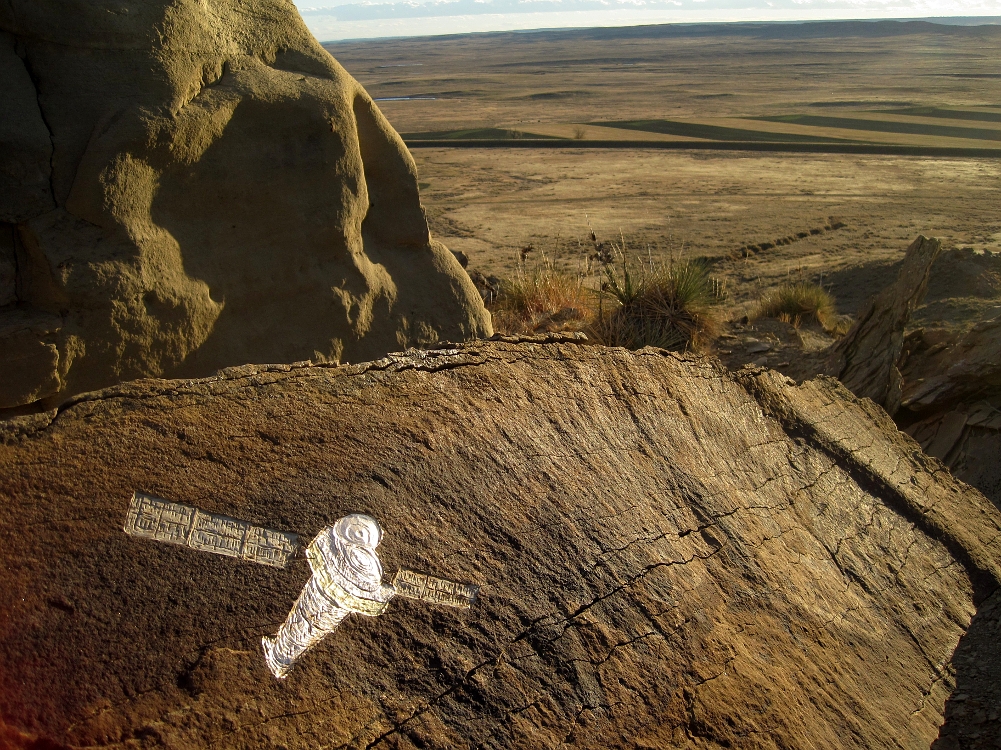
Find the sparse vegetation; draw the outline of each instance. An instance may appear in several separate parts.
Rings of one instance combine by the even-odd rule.
[[[496,298],[490,306],[495,330],[509,334],[577,330],[583,328],[592,317],[595,298],[594,291],[586,286],[584,276],[559,269],[551,259],[544,256],[532,270],[521,264],[516,278],[502,280]],[[528,253],[522,248],[521,255],[523,262]]]
[[[604,266],[605,281],[602,285],[601,303],[588,333],[601,343],[633,349],[652,346],[678,351],[704,350],[718,334],[722,323],[721,305],[726,299],[725,286],[712,276],[704,264],[693,261],[676,262],[662,267],[651,267],[641,270],[638,278],[630,272],[623,252],[620,270],[610,263]]]
[[[579,140],[584,139],[586,134],[586,129],[582,126],[574,126],[573,133],[573,138]]]
[[[544,251],[531,269],[526,261],[535,248],[530,244],[520,249],[517,276],[498,280],[489,290],[480,282],[481,291],[493,316],[494,330],[506,334],[583,330],[592,340],[608,345],[635,349],[652,346],[679,351],[703,351],[718,334],[722,325],[721,305],[726,299],[724,283],[712,276],[704,263],[695,261],[676,261],[665,265],[641,264],[637,272],[631,267],[623,242],[600,242],[588,226],[593,253],[589,251],[577,273],[560,268]]]
[[[778,319],[798,327],[803,323],[815,322],[831,333],[843,334],[848,328],[847,319],[837,313],[834,299],[830,293],[818,284],[805,282],[785,284],[769,292],[762,297],[754,317],[766,317]]]

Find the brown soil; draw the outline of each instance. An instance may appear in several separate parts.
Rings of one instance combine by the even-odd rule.
[[[896,277],[895,265],[917,233],[942,238],[945,245],[1001,252],[1001,165],[998,161],[864,156],[682,153],[651,151],[574,151],[421,149],[415,152],[424,185],[423,194],[433,228],[451,248],[467,253],[471,268],[506,276],[517,272],[520,249],[528,244],[574,269],[592,249],[587,237],[588,220],[601,240],[619,240],[620,232],[635,260],[705,256],[716,261],[716,272],[728,279],[735,318],[747,313],[764,290],[792,278],[819,281],[832,289],[842,313],[851,313]],[[747,255],[743,249],[831,226],[831,216],[846,224],[840,229],[828,230]]]

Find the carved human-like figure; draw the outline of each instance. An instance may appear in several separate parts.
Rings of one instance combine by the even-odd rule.
[[[322,530],[307,547],[306,554],[313,574],[275,636],[265,636],[262,640],[266,663],[273,674],[280,679],[285,678],[298,658],[336,628],[352,612],[368,616],[381,615],[396,592],[395,588],[382,582],[382,565],[375,551],[381,540],[383,532],[376,519],[364,514],[351,514],[340,519],[333,525]]]

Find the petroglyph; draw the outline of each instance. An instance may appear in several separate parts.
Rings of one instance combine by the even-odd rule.
[[[392,585],[382,584],[382,565],[375,551],[384,534],[376,519],[364,514],[350,514],[319,533],[307,548],[306,555],[313,573],[277,634],[262,639],[266,663],[277,679],[285,678],[297,660],[309,649],[338,627],[350,612],[373,617],[382,614],[393,596],[398,595],[427,602],[468,609],[475,601],[479,587],[450,581],[401,569],[394,578]]]
[[[404,569],[400,569],[392,581],[397,595],[427,602],[460,608],[469,608],[475,603],[479,590],[478,586],[458,583]]]
[[[384,584],[382,565],[375,551],[384,534],[377,520],[370,516],[356,513],[345,516],[319,533],[305,550],[312,574],[276,635],[262,638],[265,661],[276,678],[283,679],[302,655],[336,628],[351,613],[373,616],[381,615],[394,595],[467,610],[476,601],[479,587],[402,569],[397,572],[391,584]],[[127,534],[190,547],[202,551],[248,560],[275,567],[286,567],[299,548],[298,535],[261,527],[227,516],[208,513],[195,507],[134,492],[124,528]]]
[[[260,527],[223,515],[208,513],[192,506],[173,502],[135,491],[131,501],[124,529],[127,534],[190,547],[194,549],[237,558],[275,567],[286,568],[299,547],[297,534]]]

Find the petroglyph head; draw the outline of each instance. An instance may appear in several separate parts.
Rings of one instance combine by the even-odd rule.
[[[324,529],[316,536],[307,549],[307,556],[314,574],[320,576],[326,590],[336,599],[343,601],[344,597],[339,595],[343,589],[352,595],[370,599],[375,592],[379,592],[378,600],[388,599],[387,592],[381,592],[383,572],[381,563],[375,551],[382,537],[382,530],[376,519],[364,514],[351,514],[338,520],[335,524]]]

